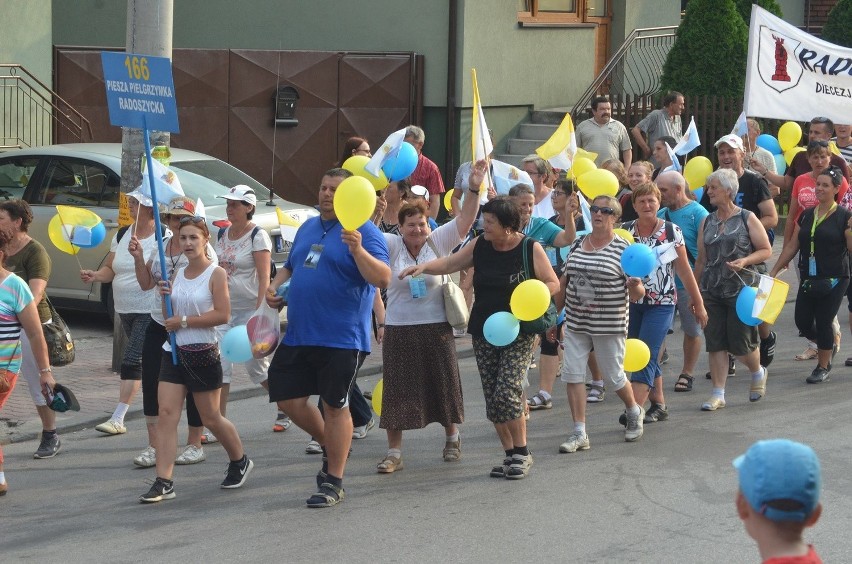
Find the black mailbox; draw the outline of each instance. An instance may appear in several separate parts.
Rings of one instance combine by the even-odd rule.
[[[298,125],[298,120],[295,115],[297,103],[299,99],[299,95],[296,89],[290,86],[282,86],[277,89],[274,97],[275,111],[275,122],[276,126],[292,127]]]

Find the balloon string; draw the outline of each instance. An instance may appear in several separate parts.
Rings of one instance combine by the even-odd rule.
[[[71,254],[75,257],[76,260],[81,271],[84,270],[78,256],[79,248],[71,243],[72,238],[72,234],[68,232],[66,224],[62,218],[61,213],[58,206],[56,206],[57,212],[58,217],[59,217],[63,232],[68,240],[72,250]]]

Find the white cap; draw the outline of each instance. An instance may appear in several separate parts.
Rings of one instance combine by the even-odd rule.
[[[714,147],[718,148],[720,144],[726,144],[733,148],[738,149],[744,152],[744,148],[742,140],[739,136],[733,134],[729,134],[720,138],[714,145]]]
[[[218,198],[241,201],[251,205],[256,206],[257,202],[257,197],[253,189],[245,185],[237,185],[229,189],[228,193],[217,197]]]
[[[411,188],[411,192],[416,195],[428,199],[429,195],[428,189],[424,186],[420,185],[413,185]]]
[[[151,198],[143,193],[138,189],[131,192],[127,193],[127,197],[136,199],[140,204],[146,207],[153,207],[153,202]]]

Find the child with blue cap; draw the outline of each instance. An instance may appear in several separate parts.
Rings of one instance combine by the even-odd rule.
[[[813,526],[820,517],[822,506],[819,502],[821,483],[820,463],[813,449],[803,444],[784,439],[776,439],[755,442],[746,453],[733,460],[733,464],[739,474],[739,490],[736,500],[738,514],[748,534],[757,542],[763,564],[795,563],[800,564],[823,563],[813,546],[806,544],[803,538],[803,529]]]

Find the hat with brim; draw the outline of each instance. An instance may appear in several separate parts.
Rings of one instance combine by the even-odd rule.
[[[195,215],[196,205],[193,200],[187,197],[176,197],[167,204],[162,214],[166,215],[181,216],[187,216],[191,217]]]
[[[255,207],[257,203],[257,197],[255,191],[251,188],[245,185],[236,185],[228,190],[226,194],[217,196],[215,197],[231,200],[241,201]]]
[[[429,195],[428,189],[421,185],[415,185],[411,187],[411,192],[416,195],[420,197],[428,199]]]
[[[148,207],[153,207],[153,202],[151,198],[138,190],[134,190],[134,191],[127,193],[127,197],[136,199],[141,205]]]
[[[54,397],[53,400],[49,406],[52,410],[59,412],[64,412],[69,410],[80,411],[80,405],[74,394],[66,387],[60,384],[56,383],[53,390]]]

